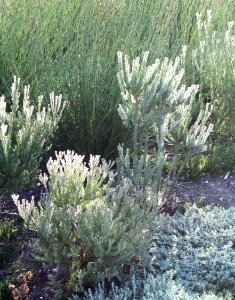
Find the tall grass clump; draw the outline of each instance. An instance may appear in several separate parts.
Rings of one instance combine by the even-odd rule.
[[[199,45],[192,51],[192,59],[202,87],[202,98],[213,103],[215,107],[214,114],[216,129],[216,134],[235,137],[234,133],[235,125],[235,101],[234,97],[235,93],[235,37],[234,22],[232,18],[227,24],[227,28],[223,29],[217,28],[213,18],[213,12],[208,9],[207,14],[204,18],[201,14],[197,14],[197,29],[199,40]]]
[[[118,84],[116,77],[117,68],[116,59],[116,54],[119,49],[128,54],[131,59],[149,50],[151,54],[149,58],[152,63],[155,57],[166,57],[175,58],[181,52],[181,45],[195,43],[196,17],[197,12],[204,13],[207,8],[215,7],[216,22],[220,21],[219,14],[221,5],[212,0],[206,2],[179,0],[173,2],[169,0],[161,1],[146,0],[137,2],[133,0],[129,1],[119,0],[114,2],[110,0],[103,1],[55,0],[25,1],[19,5],[17,0],[3,1],[1,2],[0,23],[0,39],[1,43],[0,56],[0,65],[2,72],[0,78],[0,89],[6,93],[13,73],[21,77],[23,83],[27,81],[33,87],[32,94],[38,94],[48,92],[52,90],[63,94],[69,103],[66,109],[57,134],[56,147],[63,149],[71,148],[82,154],[96,153],[106,157],[113,156],[119,142],[127,140],[129,133],[123,126],[117,114],[117,109],[120,99]],[[231,6],[233,1],[228,0],[227,6],[223,6],[224,21],[232,11]],[[191,77],[191,73],[186,76]]]

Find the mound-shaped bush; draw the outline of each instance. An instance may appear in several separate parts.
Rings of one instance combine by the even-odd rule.
[[[46,174],[40,177],[46,188],[46,197],[42,198],[38,208],[34,201],[28,202],[23,199],[22,204],[14,194],[13,198],[21,216],[24,220],[27,227],[36,232],[39,237],[32,242],[33,251],[43,262],[46,267],[51,269],[53,273],[50,278],[56,291],[55,299],[59,299],[74,292],[80,292],[85,286],[94,287],[102,280],[111,278],[119,274],[124,264],[135,258],[139,264],[146,266],[149,260],[148,250],[151,243],[151,237],[150,226],[155,214],[153,209],[155,197],[150,190],[143,191],[139,190],[135,192],[133,186],[129,180],[125,180],[114,187],[114,175],[110,169],[112,164],[100,160],[99,156],[91,156],[88,167],[84,161],[84,157],[70,151],[56,153],[56,160],[50,159],[47,164],[47,168],[50,175],[50,180]]]
[[[215,293],[221,293],[226,294],[229,290],[234,296],[235,292],[235,287],[234,283],[235,277],[235,208],[226,209],[221,207],[216,207],[208,206],[204,208],[199,208],[195,205],[187,209],[184,214],[177,212],[174,216],[162,215],[157,222],[156,230],[154,236],[154,244],[151,250],[153,256],[153,263],[157,270],[163,271],[170,270],[174,270],[176,281],[196,292],[206,292],[211,291]]]
[[[232,299],[228,296],[224,298],[210,293],[201,295],[193,293],[187,291],[180,285],[176,284],[169,274],[165,275],[159,275],[155,277],[147,273],[143,279],[138,279],[133,276],[130,284],[123,287],[119,288],[113,284],[109,293],[106,292],[103,284],[100,284],[98,288],[92,293],[91,290],[85,293],[84,297],[73,296],[70,300],[97,300],[95,299],[104,300],[135,300],[139,299],[146,300],[223,300],[227,300]]]

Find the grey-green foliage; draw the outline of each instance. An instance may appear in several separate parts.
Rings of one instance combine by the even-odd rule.
[[[173,157],[171,171],[169,172],[168,179],[175,181],[179,175],[181,168],[177,172],[177,161],[180,151],[184,150],[184,154],[187,160],[190,156],[200,153],[206,149],[206,141],[213,128],[211,123],[208,127],[206,123],[211,113],[211,106],[202,107],[195,121],[192,117],[192,110],[195,103],[195,98],[198,90],[198,86],[194,85],[187,87],[183,83],[185,57],[187,49],[183,46],[181,55],[174,60],[166,58],[162,61],[160,59],[156,59],[154,64],[148,66],[148,59],[149,53],[145,52],[141,60],[139,56],[133,60],[132,65],[129,64],[128,57],[121,52],[118,52],[118,80],[121,91],[122,100],[118,110],[120,116],[125,126],[132,130],[133,142],[133,167],[128,148],[125,154],[122,146],[119,146],[118,171],[121,178],[125,176],[125,172],[132,179],[136,188],[150,186],[154,186],[158,192],[161,188],[161,181],[162,171],[166,158],[166,146],[171,145]],[[152,158],[150,157],[149,140],[149,133],[151,133],[151,138],[156,144]],[[155,160],[154,164],[151,162]]]
[[[51,277],[56,293],[56,298],[61,299],[62,295],[69,291],[73,292],[82,290],[87,284],[94,286],[100,281],[106,278],[111,278],[119,273],[124,263],[129,261],[133,258],[138,259],[140,264],[147,265],[149,256],[147,250],[150,245],[151,239],[149,230],[154,216],[154,207],[152,190],[133,192],[134,187],[128,179],[113,187],[114,176],[110,170],[111,164],[104,161],[100,162],[100,156],[90,156],[89,167],[84,163],[84,157],[68,151],[56,153],[56,160],[50,159],[47,165],[48,171],[51,176],[49,181],[46,175],[40,177],[45,186],[47,186],[46,195],[38,208],[31,202],[24,201],[20,203],[17,196],[13,196],[16,205],[27,226],[37,232],[39,239],[34,241],[32,245],[34,250],[40,256],[47,267],[54,267],[55,271]]]
[[[151,250],[153,257],[153,264],[158,271],[174,270],[176,281],[189,289],[200,293],[210,291],[216,293],[221,293],[225,294],[230,291],[234,296],[235,292],[234,282],[235,278],[235,208],[226,209],[221,207],[215,207],[207,206],[204,208],[199,208],[195,205],[186,210],[185,215],[178,212],[173,216],[163,215],[157,222],[153,240],[154,240],[153,246]]]
[[[22,187],[27,184],[30,184],[36,177],[38,171],[39,157],[43,153],[45,144],[48,146],[48,141],[56,127],[63,111],[62,96],[55,96],[53,92],[50,95],[50,103],[47,108],[42,106],[43,100],[42,96],[38,97],[38,102],[34,101],[34,105],[32,105],[29,95],[29,86],[24,88],[24,93],[23,100],[21,100],[19,89],[20,79],[14,77],[14,82],[11,91],[11,102],[8,106],[4,96],[0,97],[0,195],[6,192],[12,191],[18,187]]]
[[[199,38],[198,46],[192,52],[192,58],[193,65],[198,73],[201,84],[203,88],[204,96],[207,96],[215,106],[215,115],[217,132],[221,131],[221,127],[226,129],[228,133],[234,137],[234,130],[235,126],[234,122],[235,110],[235,103],[234,99],[235,87],[235,45],[234,22],[230,20],[227,25],[227,29],[216,28],[212,10],[208,10],[206,19],[199,13],[197,13],[197,31]]]
[[[104,284],[101,283],[94,291],[88,290],[85,295],[80,297],[75,295],[68,299],[73,300],[128,300],[224,300],[228,300],[232,299],[228,296],[226,297],[220,297],[210,293],[201,295],[193,293],[173,281],[170,274],[167,274],[154,276],[151,274],[145,274],[144,278],[136,278],[134,275],[131,279],[129,283],[122,287],[118,287],[112,284],[110,291],[105,290]]]
[[[112,162],[107,163],[103,158],[101,167],[99,157],[90,155],[88,167],[84,161],[85,156],[77,155],[67,150],[67,153],[61,152],[56,152],[56,161],[50,158],[47,164],[47,168],[50,175],[50,181],[46,174],[41,174],[39,178],[44,185],[49,184],[51,201],[57,205],[60,206],[67,204],[74,205],[92,205],[98,199],[109,192],[114,179],[114,174],[110,170],[113,164]]]

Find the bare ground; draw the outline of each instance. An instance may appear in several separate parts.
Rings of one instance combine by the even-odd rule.
[[[232,207],[235,207],[235,176],[231,175],[226,178],[225,174],[222,176],[208,176],[198,181],[187,181],[183,180],[179,182],[176,188],[176,196],[177,200],[181,203],[188,202],[202,202],[208,204],[214,204]]]

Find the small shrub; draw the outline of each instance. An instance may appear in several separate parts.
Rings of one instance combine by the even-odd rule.
[[[163,60],[156,59],[154,64],[148,66],[148,52],[144,53],[142,60],[138,57],[133,60],[132,65],[129,64],[128,57],[119,52],[118,57],[119,66],[118,79],[121,91],[122,100],[118,109],[119,114],[125,126],[131,129],[132,133],[133,154],[131,158],[129,149],[125,152],[122,146],[119,146],[119,156],[117,162],[119,178],[130,177],[137,190],[149,186],[153,187],[156,192],[162,192],[163,186],[167,192],[167,196],[169,196],[184,166],[192,156],[203,152],[206,148],[206,141],[213,128],[212,124],[206,125],[211,112],[211,108],[208,104],[205,108],[202,106],[198,115],[194,121],[192,115],[196,99],[196,95],[198,91],[198,86],[194,85],[187,87],[183,83],[184,67],[187,48],[183,47],[181,55],[174,60],[166,58]],[[170,166],[164,186],[162,181],[162,176],[164,165],[168,159]],[[171,158],[167,157],[166,150],[170,146]],[[180,167],[178,167],[179,156],[184,157]],[[149,146],[150,141],[155,145],[151,151]]]
[[[114,174],[110,171],[111,163],[101,162],[99,156],[91,156],[88,168],[83,161],[84,157],[68,151],[56,153],[55,161],[50,159],[47,165],[51,180],[45,175],[40,177],[46,188],[46,195],[38,209],[33,201],[20,203],[17,196],[13,196],[16,205],[27,226],[38,233],[39,239],[32,242],[32,246],[35,252],[48,267],[53,268],[54,274],[50,277],[56,290],[56,298],[61,299],[62,295],[71,292],[80,291],[86,286],[94,287],[99,281],[119,274],[124,264],[134,258],[141,264],[146,265],[149,257],[147,249],[150,245],[150,228],[154,213],[150,208],[154,208],[154,195],[151,190],[135,192],[131,181],[125,180],[114,188]]]
[[[154,244],[151,250],[154,258],[153,263],[157,270],[163,272],[169,270],[173,270],[176,281],[192,291],[200,293],[211,291],[211,292],[225,294],[229,291],[234,295],[235,293],[234,283],[235,277],[235,229],[235,208],[226,209],[221,207],[215,207],[207,206],[203,208],[199,208],[194,205],[187,209],[184,214],[178,212],[173,216],[163,215],[159,218],[154,237]]]
[[[11,99],[13,100],[9,108],[6,102],[4,96],[0,97],[0,195],[6,192],[11,192],[18,188],[32,183],[38,172],[39,158],[48,142],[49,137],[51,136],[56,127],[64,107],[61,102],[61,96],[55,97],[53,92],[50,96],[50,104],[47,109],[42,106],[42,96],[38,98],[37,107],[31,105],[29,97],[29,86],[24,88],[24,95],[22,103],[20,98],[19,87],[20,79],[14,78],[14,82],[12,86]]]
[[[68,300],[97,300],[95,299],[104,300],[135,300],[139,299],[146,300],[223,300],[227,300],[231,299],[229,295],[225,298],[217,296],[213,294],[201,294],[203,295],[195,294],[185,289],[180,285],[175,283],[172,279],[170,275],[160,275],[154,276],[150,274],[146,274],[143,279],[137,278],[133,276],[130,282],[123,287],[118,287],[113,284],[109,292],[106,291],[104,285],[100,284],[93,292],[90,290],[80,297],[75,295]]]

